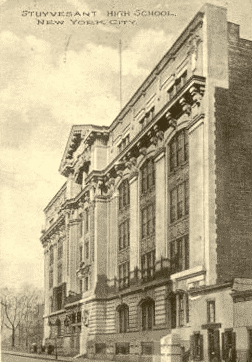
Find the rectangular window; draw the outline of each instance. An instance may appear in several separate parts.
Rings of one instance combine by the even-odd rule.
[[[52,246],[50,249],[49,264],[49,265],[53,265],[54,261],[54,251]]]
[[[185,214],[184,209],[184,203],[183,205],[184,197],[184,186],[185,185],[181,184],[177,186],[177,219],[179,219]]]
[[[51,289],[53,286],[53,270],[50,270],[49,273],[49,288]]]
[[[184,209],[185,215],[188,215],[189,213],[189,182],[187,179],[184,183],[184,204],[185,202]]]
[[[79,224],[79,237],[82,237],[83,233],[83,221],[82,218]]]
[[[85,277],[85,291],[88,291],[89,289],[89,278],[87,277]]]
[[[83,258],[83,247],[81,244],[79,247],[79,261],[82,262]]]
[[[89,259],[89,241],[86,241],[85,246],[85,253],[86,259]]]
[[[153,159],[148,159],[144,164],[141,169],[141,189],[142,193],[144,193],[151,189],[155,186],[155,167]]]
[[[154,204],[151,204],[141,210],[141,223],[142,239],[148,236],[155,234],[155,208]]]
[[[184,295],[183,294],[179,294],[179,325],[180,327],[184,325],[185,311],[184,299]]]
[[[117,356],[118,354],[121,355],[119,354],[123,355],[126,355],[130,353],[130,343],[126,342],[119,342],[121,343],[116,343],[116,352]]]
[[[119,226],[119,250],[122,250],[128,247],[130,242],[130,227],[129,220],[130,219],[126,220],[122,223]]]
[[[176,147],[177,157],[177,165],[181,165],[184,160],[184,153],[183,155],[184,147],[184,132],[180,132],[177,137],[177,143]]]
[[[191,351],[192,359],[198,361],[204,360],[203,359],[203,335],[202,335],[199,333],[194,333],[191,337],[191,343],[190,341],[191,347]]]
[[[62,264],[60,264],[62,263],[58,264],[58,284],[62,283]]]
[[[63,255],[63,241],[61,240],[59,240],[58,245],[58,260],[62,259]]]
[[[85,232],[87,233],[89,230],[89,209],[85,209]]]
[[[184,86],[186,84],[187,80],[187,71],[186,71],[182,74],[181,79],[181,85]]]
[[[188,137],[188,133],[189,132],[185,131],[184,136],[184,161],[187,161],[189,158],[189,150]]]
[[[176,205],[177,195],[177,191],[178,190],[174,189],[170,192],[170,221],[173,222],[176,220]]]
[[[57,292],[56,297],[57,306],[57,310],[61,310],[62,308],[62,291],[60,287],[60,290]]]
[[[189,237],[190,236],[186,235],[183,237],[178,239],[171,242],[170,247],[170,251],[171,263],[172,273],[176,273],[185,270],[189,269]]]
[[[184,261],[185,266],[185,270],[189,269],[189,257],[190,253],[189,246],[189,237],[187,234],[184,238],[184,249],[185,263]]]
[[[79,282],[79,292],[82,294],[83,291],[82,286],[83,283],[82,278]]]
[[[168,93],[168,101],[171,101],[175,94],[175,86],[173,85],[174,86],[170,87],[167,93]]]
[[[177,220],[178,220],[184,216],[189,214],[189,181],[187,180],[182,183],[178,185],[173,189],[170,192],[170,221],[171,223]]]
[[[143,282],[150,281],[148,280],[153,280],[155,275],[155,250],[152,251],[147,253],[141,256],[141,266],[142,278]]]
[[[207,301],[207,322],[210,323],[215,323],[215,301],[213,300],[211,301]]]
[[[176,134],[171,141],[169,146],[170,162],[170,171],[172,171],[177,167],[181,165],[189,159],[189,153],[188,136],[188,132],[185,128]]]
[[[129,184],[128,180],[124,180],[119,187],[119,210],[120,210],[124,207],[129,205],[130,203],[130,191]]]
[[[177,164],[176,163],[176,137],[174,137],[170,144],[170,171],[173,171],[175,168]]]
[[[130,266],[129,262],[127,262],[122,264],[118,266],[119,278],[119,290],[124,289],[129,287],[129,280]]]

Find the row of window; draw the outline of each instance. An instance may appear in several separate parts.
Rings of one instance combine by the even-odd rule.
[[[62,264],[59,264],[58,267],[58,271],[57,280],[58,284],[61,284],[63,280],[62,273],[63,269],[62,268]],[[49,288],[50,290],[53,286],[53,279],[54,273],[53,275],[53,270],[52,268],[49,272]],[[84,291],[90,290],[89,289],[89,280],[88,276],[84,278]],[[81,280],[80,279],[79,286],[79,292],[82,293],[83,291],[83,281]]]
[[[189,237],[190,236],[186,235],[170,243],[170,254],[172,274],[184,270],[189,269]],[[155,269],[155,250],[153,250],[141,256],[141,260],[142,280],[150,280],[154,277]],[[129,266],[129,262],[119,265],[119,288],[125,288],[129,286],[129,275],[130,271]],[[119,238],[121,247],[125,247],[125,246],[129,241],[129,235],[127,231]],[[62,263],[58,263],[58,284],[62,283]],[[52,288],[53,284],[53,269],[49,269],[49,288]],[[123,224],[122,231],[128,230],[129,226],[128,219]],[[86,249],[86,257],[89,257],[89,242],[87,242]],[[83,247],[80,245],[80,252],[82,256]],[[84,290],[88,290],[86,286]],[[128,237],[124,236],[128,234]]]
[[[152,330],[154,325],[155,325],[155,304],[154,300],[150,299],[146,299],[141,305],[141,327],[143,331],[150,330]],[[128,332],[129,326],[129,307],[125,304],[124,304],[118,309],[119,329],[119,333],[124,333]]]
[[[208,355],[210,360],[214,360],[235,361],[237,356],[236,345],[236,333],[231,330],[227,330],[222,333],[222,359],[220,353],[220,333],[218,329],[213,330],[209,329],[207,334],[208,340]],[[185,352],[182,352],[182,360],[188,361],[189,360],[200,361],[204,360],[204,335],[197,331],[193,333],[190,337],[190,349]],[[130,355],[130,342],[117,342],[115,345],[115,355]],[[141,342],[141,355],[154,355],[154,342]],[[105,353],[106,349],[106,343],[95,343],[95,354]],[[249,339],[251,342],[251,330],[249,330]],[[251,356],[251,346],[248,354]],[[250,342],[250,347],[252,344]]]
[[[57,283],[60,284],[62,283],[63,268],[62,263],[60,263],[58,264],[57,273]],[[49,288],[51,289],[53,286],[53,281],[54,273],[53,269],[50,269],[49,272]]]
[[[149,204],[149,205],[141,209],[141,239],[151,236],[155,234],[155,205],[153,204]],[[131,220],[127,219],[120,223],[119,226],[119,251],[120,251],[126,248],[130,245],[130,221]]]
[[[152,159],[148,159],[144,164],[141,169],[141,193],[143,194],[152,189],[155,187],[155,169],[154,160]],[[130,204],[130,189],[128,179],[127,179],[123,181],[119,187],[119,210],[123,210],[122,209]]]
[[[144,282],[149,281],[154,279],[155,271],[155,250],[153,250],[141,256],[141,269],[142,281]],[[119,289],[124,289],[129,287],[130,285],[130,265],[129,261],[123,263],[118,266],[119,285]]]
[[[172,100],[172,99],[180,89],[184,86],[187,81],[187,71],[185,71],[180,77],[176,79],[175,83],[169,89],[167,93],[168,95],[168,101]]]
[[[118,153],[120,153],[126,148],[130,141],[130,135],[128,134],[127,136],[123,138],[119,145],[117,146],[118,148]]]
[[[155,107],[152,107],[149,111],[145,113],[144,117],[141,119],[139,123],[140,123],[142,129],[150,122],[151,122],[154,117],[155,113]]]

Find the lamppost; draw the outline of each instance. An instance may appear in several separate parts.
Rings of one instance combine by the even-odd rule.
[[[58,359],[57,350],[57,340],[58,330],[55,337],[55,357],[56,361]],[[52,323],[50,319],[48,323],[48,324],[50,327],[55,326],[57,326],[58,327],[60,322],[58,318],[55,323]]]

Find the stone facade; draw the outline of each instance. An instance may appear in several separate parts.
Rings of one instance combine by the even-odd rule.
[[[233,324],[232,277],[252,278],[250,264],[252,249],[248,241],[251,235],[250,214],[252,191],[249,167],[251,150],[250,123],[251,107],[248,101],[251,91],[251,61],[252,43],[239,37],[239,26],[227,22],[226,9],[207,4],[201,9],[109,127],[88,125],[73,126],[60,165],[60,173],[66,177],[66,182],[45,209],[46,225],[41,238],[45,254],[45,312],[44,321],[45,341],[57,342],[64,353],[86,355],[91,358],[127,359],[132,361],[156,359],[176,360],[205,360],[228,359],[220,351],[222,342],[219,334],[229,330],[228,338],[234,339]]]

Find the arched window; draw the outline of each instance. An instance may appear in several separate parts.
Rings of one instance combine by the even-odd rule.
[[[126,206],[130,204],[130,192],[129,183],[128,179],[127,179],[123,181],[119,187],[119,210]]]
[[[118,321],[119,333],[125,333],[128,331],[129,319],[129,309],[127,305],[125,303],[118,308]]]
[[[150,189],[155,186],[155,169],[154,160],[152,159],[148,159],[141,168],[141,192],[144,193],[148,191]]]
[[[179,166],[188,160],[189,156],[188,141],[188,134],[187,130],[183,129],[176,134],[171,141],[169,146],[170,156],[170,171],[172,171],[178,166]]]
[[[155,302],[151,299],[147,299],[141,303],[142,325],[142,330],[152,330],[154,325],[155,325]]]

